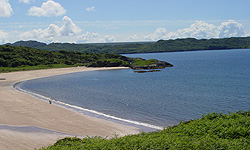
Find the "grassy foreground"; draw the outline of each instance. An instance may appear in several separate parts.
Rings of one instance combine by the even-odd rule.
[[[93,149],[102,150],[111,149],[120,150],[129,149],[127,150],[135,149],[146,150],[150,149],[154,150],[171,149],[199,149],[203,150],[207,149],[211,150],[216,149],[234,149],[245,150],[250,149],[250,111],[244,112],[240,111],[235,113],[230,113],[226,115],[219,113],[212,113],[204,116],[200,119],[192,120],[194,121],[183,122],[176,126],[168,127],[161,131],[146,133],[142,133],[135,135],[130,135],[122,137],[114,137],[110,139],[106,138],[96,137],[90,137],[82,139],[74,138],[66,138],[58,141],[53,145],[46,148],[42,148],[42,150],[60,150]]]

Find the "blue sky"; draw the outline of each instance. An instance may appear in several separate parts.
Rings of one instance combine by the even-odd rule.
[[[0,0],[0,44],[22,40],[35,40],[48,43],[53,42],[91,43],[106,42],[137,41],[156,41],[162,39],[171,39],[191,37],[198,38],[212,38],[239,37],[250,36],[250,0],[156,0],[128,0],[124,1],[118,0]]]

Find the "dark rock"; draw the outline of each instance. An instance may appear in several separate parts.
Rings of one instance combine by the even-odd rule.
[[[145,70],[141,70],[139,71],[133,71],[136,73],[143,73],[154,72],[158,72],[162,70],[147,70],[149,71]]]

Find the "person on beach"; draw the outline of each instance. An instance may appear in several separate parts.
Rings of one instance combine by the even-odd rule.
[[[49,104],[52,104],[52,102],[53,101],[49,100]]]

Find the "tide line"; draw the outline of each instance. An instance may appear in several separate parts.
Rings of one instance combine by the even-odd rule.
[[[18,91],[28,94],[34,97],[42,100],[49,101],[53,102],[53,104],[57,104],[59,106],[70,109],[70,108],[77,111],[77,112],[82,111],[87,112],[104,117],[118,121],[125,122],[123,123],[128,123],[134,125],[141,126],[158,130],[163,130],[163,127],[153,125],[136,121],[128,120],[129,119],[124,119],[110,115],[106,114],[93,110],[88,109],[73,105],[59,101],[55,100],[45,96],[35,93],[21,89],[20,85],[25,82],[27,81],[25,80],[23,81],[18,82],[14,84],[13,83],[13,88]]]

